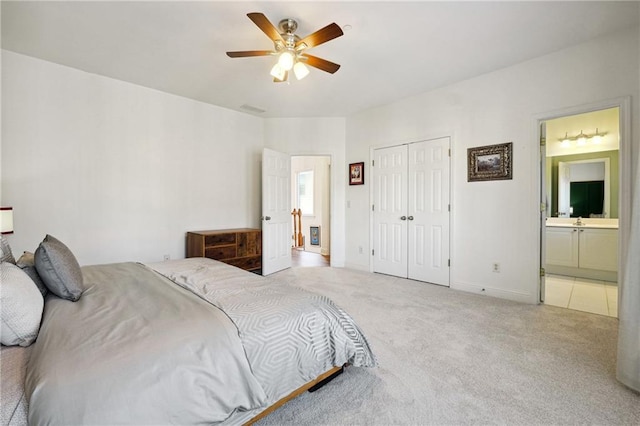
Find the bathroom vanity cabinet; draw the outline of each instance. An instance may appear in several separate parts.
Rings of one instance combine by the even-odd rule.
[[[618,249],[618,229],[581,226],[546,226],[546,272],[587,278],[611,281],[617,281]]]

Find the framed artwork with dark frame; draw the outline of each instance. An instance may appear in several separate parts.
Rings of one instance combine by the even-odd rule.
[[[512,179],[512,142],[506,143],[472,148],[468,148],[468,182],[496,180],[505,180]]]
[[[310,226],[310,244],[312,245],[319,246],[320,244],[320,235],[319,226]]]
[[[364,184],[364,162],[359,162],[357,163],[353,163],[349,164],[349,185],[360,185]]]

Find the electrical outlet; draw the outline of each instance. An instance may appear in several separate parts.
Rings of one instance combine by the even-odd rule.
[[[493,263],[493,272],[498,273],[500,272],[500,264],[498,263]]]
[[[170,260],[170,256],[169,254],[165,254],[164,257],[164,261],[166,261]]]

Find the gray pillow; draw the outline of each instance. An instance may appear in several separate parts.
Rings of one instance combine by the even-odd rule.
[[[72,301],[77,301],[81,296],[83,289],[83,276],[79,265],[75,257],[69,248],[64,243],[48,234],[40,244],[35,253],[35,265],[37,272],[49,291],[62,298]]]
[[[13,255],[10,247],[8,242],[4,237],[0,236],[0,262],[8,262],[14,264],[16,263],[15,259]]]
[[[29,277],[17,266],[8,262],[1,262],[0,267],[0,309],[1,313],[0,336],[0,343],[9,346],[17,345],[28,346],[36,339],[39,330],[44,304],[43,297]]]
[[[21,257],[17,260],[16,265],[21,269],[32,279],[43,296],[44,297],[48,293],[48,289],[40,277],[35,267],[35,258],[33,253],[27,252],[25,251]]]

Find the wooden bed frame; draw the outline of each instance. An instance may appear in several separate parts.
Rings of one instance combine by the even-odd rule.
[[[315,391],[330,381],[341,373],[346,365],[345,366],[335,367],[322,374],[315,379],[305,384],[279,400],[254,417],[242,426],[249,426],[260,420],[282,406],[289,401],[300,395],[306,391]]]

